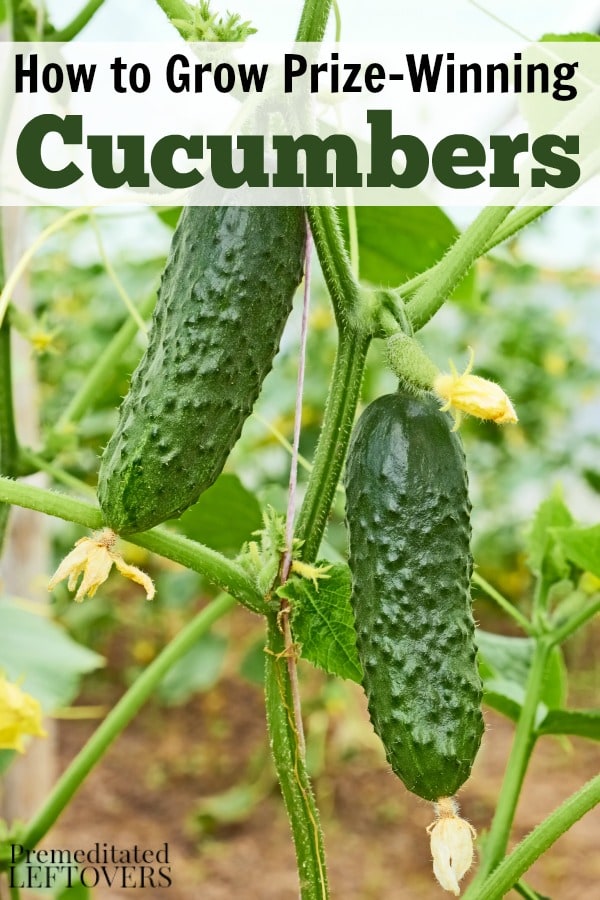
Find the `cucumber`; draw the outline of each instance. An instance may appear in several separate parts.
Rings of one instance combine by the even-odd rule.
[[[121,406],[118,424],[103,453],[99,472],[98,499],[107,525],[120,535],[142,531],[184,512],[216,480],[252,409],[274,360],[303,270],[305,227],[303,210],[296,207],[209,207],[185,207],[174,234],[151,325],[148,347],[132,377],[129,391]]]
[[[452,431],[452,420],[431,395],[414,396],[400,392],[378,398],[365,409],[353,432],[346,470],[346,509],[352,577],[352,599],[357,631],[357,646],[364,673],[363,681],[373,726],[383,743],[390,766],[410,791],[429,801],[453,796],[469,776],[484,730],[481,712],[482,686],[478,671],[470,593],[472,558],[470,551],[470,511],[464,455],[458,434]]]

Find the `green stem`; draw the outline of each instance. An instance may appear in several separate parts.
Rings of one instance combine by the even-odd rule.
[[[486,245],[484,253],[487,252],[511,237],[552,208],[549,206],[541,206],[539,207],[524,207],[513,212],[501,226],[500,226]]]
[[[97,397],[99,392],[114,375],[118,362],[137,334],[138,324],[132,317],[128,317],[98,358],[86,378],[61,415],[56,426],[57,433],[74,423],[79,422],[89,407]],[[156,294],[151,292],[140,304],[138,312],[142,318],[146,318],[151,312],[156,302]]]
[[[486,245],[494,233],[510,213],[512,206],[486,207],[459,237],[443,258],[429,273],[426,281],[408,302],[407,310],[415,331],[423,327],[439,309],[479,256],[484,252]]]
[[[89,0],[75,17],[68,24],[54,33],[52,36],[52,42],[69,42],[81,32],[104,2],[104,0]]]
[[[502,785],[495,815],[485,843],[485,850],[480,869],[464,897],[480,897],[476,890],[505,855],[512,825],[521,789],[536,738],[535,729],[537,711],[551,645],[547,638],[539,638],[536,643],[526,687],[525,695]]]
[[[131,721],[143,705],[148,700],[171,667],[194,646],[216,621],[232,609],[236,601],[228,595],[221,595],[213,601],[188,624],[181,631],[143,672],[110,712],[69,766],[56,784],[42,807],[27,826],[19,842],[28,849],[33,848],[45,835],[68,804],[89,773],[116,738]]]
[[[341,12],[339,6],[338,0],[332,0],[332,6],[334,14],[335,24],[335,41],[340,43],[341,39],[341,33],[342,25]]]
[[[354,327],[359,324],[361,290],[352,270],[351,262],[346,249],[335,208],[319,206],[307,208],[307,214],[325,281],[333,303],[337,324],[341,328],[348,324]]]
[[[49,462],[43,457],[28,448],[21,447],[19,454],[19,466],[21,471],[26,471],[28,475],[38,471],[44,472],[57,482],[73,489],[75,492],[95,498],[96,492],[93,487],[70,473]]]
[[[538,218],[551,208],[546,206],[540,207],[525,207],[512,213],[493,234],[489,239],[482,250],[481,255],[484,255],[504,241],[511,237],[528,224]],[[426,283],[431,274],[441,263],[437,263],[435,266],[415,276],[401,285],[398,292],[401,297],[405,298],[412,294]]]
[[[344,463],[361,387],[369,341],[368,336],[342,329],[335,363],[331,378],[327,403],[312,470],[303,504],[299,515],[296,536],[304,542],[301,551],[302,559],[310,562],[316,558]]]
[[[292,830],[296,853],[302,900],[325,900],[329,896],[324,848],[318,813],[304,761],[299,748],[288,668],[286,664],[284,641],[278,625],[276,616],[270,615],[268,619],[268,634],[265,667],[265,693],[267,717],[271,749],[276,770]]]
[[[177,19],[185,21],[191,21],[191,14],[190,5],[182,0],[156,0],[157,3],[166,15],[170,22]]]
[[[318,42],[322,40],[324,36],[331,7],[332,0],[305,0],[296,36],[296,42]]]
[[[589,604],[561,626],[549,634],[548,638],[552,645],[559,645],[600,611],[600,597]]]
[[[181,564],[201,574],[255,612],[262,614],[265,610],[264,600],[254,583],[236,563],[210,548],[161,527],[142,534],[127,536],[126,540]],[[101,511],[89,503],[31,485],[0,477],[0,502],[7,502],[77,523],[91,529],[99,529],[105,525]]]
[[[472,891],[472,884],[465,894],[462,900],[499,900],[504,897],[515,883],[552,844],[566,832],[584,815],[600,803],[600,774],[591,780],[556,809],[521,842],[477,891]]]
[[[11,351],[11,327],[8,321],[3,321],[0,327],[0,473],[7,476],[11,476],[15,474],[19,452],[14,420]],[[9,504],[1,504],[0,509],[0,548],[2,547],[6,533],[10,508]],[[3,288],[5,278],[3,233],[1,217],[2,212],[0,209],[0,288]]]
[[[501,594],[485,579],[476,572],[472,573],[472,582],[479,587],[505,611],[522,629],[525,633],[531,636],[534,634],[534,630],[528,619],[507,599]]]
[[[21,895],[19,887],[16,885],[9,885],[9,890],[10,900],[20,900]]]
[[[539,895],[522,880],[514,884],[513,888],[515,891],[517,893],[528,900],[539,900]]]

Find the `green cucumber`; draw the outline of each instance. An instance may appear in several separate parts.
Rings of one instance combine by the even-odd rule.
[[[147,350],[133,375],[129,391],[122,404],[118,424],[104,452],[99,473],[98,496],[106,524],[120,535],[142,531],[184,512],[216,480],[255,403],[266,375],[270,372],[303,270],[305,227],[303,210],[296,207],[210,207],[185,207],[175,230],[152,322]]]
[[[459,435],[452,430],[452,418],[440,411],[438,402],[429,394],[417,396],[399,392],[381,397],[367,407],[354,428],[346,469],[346,508],[352,577],[352,599],[357,631],[357,646],[364,673],[363,681],[373,726],[383,743],[390,766],[410,791],[429,801],[453,796],[469,776],[484,730],[481,712],[482,686],[477,666],[470,592],[472,561],[470,550],[470,511],[464,455]]]

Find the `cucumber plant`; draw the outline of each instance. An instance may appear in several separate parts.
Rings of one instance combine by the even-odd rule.
[[[10,319],[2,324],[0,413],[2,530],[9,504],[17,504],[95,529],[108,525],[109,533],[81,542],[57,573],[96,591],[112,564],[153,592],[151,584],[115,552],[115,533],[204,575],[223,592],[196,615],[137,679],[67,769],[37,813],[0,839],[0,868],[8,869],[10,841],[30,850],[42,840],[96,763],[177,662],[238,601],[266,619],[265,694],[271,750],[292,827],[302,900],[323,900],[330,895],[319,815],[306,767],[296,662],[299,652],[331,672],[364,682],[374,727],[382,739],[390,765],[410,791],[435,804],[436,821],[430,828],[435,873],[442,886],[454,893],[471,862],[472,829],[459,817],[453,796],[468,778],[483,732],[481,679],[476,664],[476,639],[488,667],[493,670],[493,636],[476,638],[470,600],[472,565],[466,468],[457,426],[462,411],[510,424],[517,416],[501,388],[467,372],[442,377],[414,339],[481,256],[544,212],[543,208],[488,207],[420,274],[384,291],[358,280],[359,260],[348,252],[335,209],[308,207],[306,214],[334,309],[339,339],[321,430],[303,503],[295,523],[293,512],[297,434],[295,439],[287,522],[268,512],[261,537],[234,560],[160,525],[192,504],[219,474],[271,367],[305,261],[305,212],[297,208],[187,208],[173,237],[146,352],[135,374],[99,469],[98,506],[12,479],[37,468],[73,485],[75,479],[47,460],[53,440],[37,455],[20,446],[15,433],[10,378]],[[495,597],[526,633],[527,677],[521,705],[504,705],[518,724],[503,788],[477,872],[466,897],[495,900],[515,886],[526,897],[536,894],[519,880],[534,861],[600,798],[600,778],[593,779],[506,856],[517,800],[535,740],[544,733],[575,733],[598,738],[598,720],[591,713],[549,709],[541,702],[550,660],[558,645],[600,609],[598,594],[572,589],[565,601],[564,586],[578,569],[600,577],[593,548],[598,530],[578,528],[556,497],[537,519],[532,568],[539,582],[530,619],[496,593]],[[197,10],[183,0],[157,0],[186,40],[211,35],[238,40],[253,30],[235,16],[218,22],[203,2]],[[352,432],[369,344],[385,337],[392,369],[401,377],[401,388],[369,405]],[[345,478],[350,565],[316,562],[333,499],[348,455]],[[101,4],[95,0],[61,33],[52,29],[45,16],[31,18],[31,3],[15,5],[13,31],[17,37],[42,23],[44,34],[72,38]],[[297,40],[321,41],[330,11],[331,0],[305,0]],[[346,210],[350,243],[356,252],[356,210]],[[104,358],[107,376],[123,335]],[[561,583],[561,603],[554,603],[552,589]],[[90,386],[81,395],[93,407]],[[455,412],[455,422],[440,406]]]

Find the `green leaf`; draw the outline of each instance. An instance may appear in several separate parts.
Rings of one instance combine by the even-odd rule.
[[[334,675],[361,683],[362,669],[357,653],[353,611],[350,604],[351,584],[350,570],[345,564],[331,566],[327,578],[319,579],[318,588],[309,580],[294,576],[277,591],[278,595],[289,600],[293,604],[292,627],[294,637],[301,645],[302,656],[317,666]],[[316,565],[326,565],[322,562]]]
[[[431,206],[407,207],[362,207],[355,207],[359,247],[360,278],[377,286],[394,287],[431,267],[440,259],[459,234],[458,230],[442,210]],[[472,303],[475,293],[475,277],[473,269],[454,292],[454,299]],[[341,224],[347,242],[348,240],[348,221],[346,208],[339,208]]]
[[[224,637],[209,632],[200,639],[169,671],[161,682],[158,689],[158,698],[167,705],[178,705],[184,703],[189,697],[198,692],[209,690],[217,681],[221,672],[227,646],[227,641]]]
[[[518,721],[523,703],[524,697],[524,692],[523,688],[514,682],[501,679],[488,679],[484,681],[484,688],[483,701],[490,707],[494,709],[513,721]]]
[[[176,206],[171,207],[155,207],[154,211],[159,219],[168,227],[174,229],[176,226],[182,211],[182,207]]]
[[[553,537],[558,543],[564,555],[577,566],[584,571],[588,572],[600,578],[600,525],[589,527],[554,528]]]
[[[529,563],[532,572],[538,577],[543,577],[550,582],[560,580],[568,575],[568,570],[560,553],[556,552],[555,529],[562,526],[569,526],[573,523],[573,519],[563,499],[561,490],[557,487],[547,499],[542,502],[536,511],[528,538],[527,544]]]
[[[537,728],[539,734],[549,734],[579,736],[600,742],[600,710],[565,710],[551,709]]]
[[[530,638],[517,638],[493,634],[477,628],[476,641],[479,651],[479,662],[480,672],[484,685],[484,700],[492,707],[514,720],[518,717],[521,708],[535,646],[535,641]],[[567,672],[561,650],[557,647],[552,650],[548,660],[540,702],[547,708],[560,708],[565,702],[567,690]]]
[[[72,878],[73,887],[69,887],[67,883],[59,889],[55,896],[55,900],[91,900],[92,895],[90,889],[83,884],[80,880],[78,881]]]
[[[517,638],[494,634],[477,628],[475,635],[475,640],[479,650],[480,668],[484,680],[492,678],[501,678],[519,685],[523,688],[526,683],[534,647],[534,641],[529,638]]]
[[[587,32],[574,32],[565,34],[547,33],[543,35],[540,39],[541,42],[549,42],[553,43],[568,42],[575,42],[579,43],[590,42],[596,42],[600,41],[600,36]]]
[[[198,502],[184,513],[176,522],[177,527],[188,537],[221,552],[235,555],[246,541],[250,540],[253,533],[261,528],[263,524],[260,506],[255,496],[243,486],[238,477],[232,474],[224,474],[219,477],[212,487],[201,496]]]
[[[0,668],[11,681],[19,681],[23,689],[36,698],[47,712],[69,704],[78,693],[80,680],[83,675],[104,665],[104,657],[73,641],[62,628],[45,617],[24,609],[9,599],[3,597],[0,601],[0,632],[2,639],[0,646]]]

